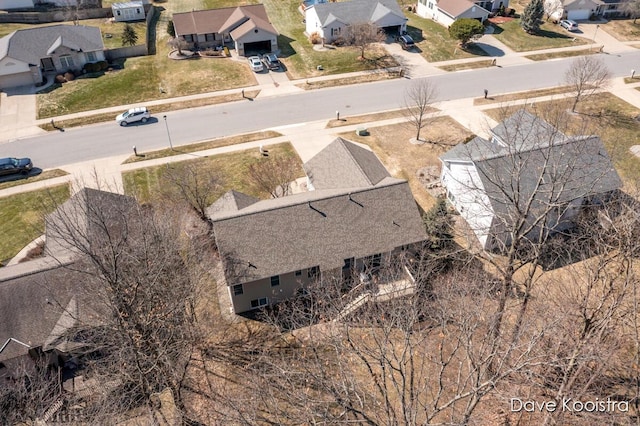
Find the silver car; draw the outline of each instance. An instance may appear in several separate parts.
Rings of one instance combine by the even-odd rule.
[[[247,57],[251,70],[257,73],[258,72],[262,72],[264,69],[264,67],[260,57],[256,56]]]
[[[126,126],[130,123],[139,121],[143,123],[146,123],[150,117],[150,113],[146,107],[135,107],[137,108],[132,108],[118,115],[115,119],[118,124],[122,126]]]

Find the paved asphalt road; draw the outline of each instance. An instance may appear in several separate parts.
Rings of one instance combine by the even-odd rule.
[[[333,118],[337,109],[344,116],[401,108],[404,90],[413,80],[399,79],[388,81],[305,92],[167,113],[167,126],[174,146],[213,138],[286,125]],[[64,132],[53,132],[43,136],[15,141],[0,145],[0,156],[31,157],[35,165],[42,168],[49,168],[116,155],[131,153],[133,144],[141,152],[167,147],[169,143],[164,119],[159,115],[145,125],[133,125],[122,127],[109,123],[68,130]],[[556,86],[562,84],[563,75],[573,59],[562,59],[515,66],[488,68],[428,77],[438,87],[439,101],[483,96],[483,89],[488,89],[490,95]],[[619,55],[601,55],[615,78],[628,75],[631,69],[640,69],[640,52],[626,52]]]

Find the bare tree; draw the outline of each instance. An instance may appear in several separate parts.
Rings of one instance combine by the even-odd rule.
[[[637,19],[640,15],[640,1],[638,0],[628,0],[630,1],[624,3],[623,9],[625,13],[629,15],[633,19],[633,23],[636,24]]]
[[[179,37],[172,37],[167,43],[171,48],[179,50],[178,51],[178,53],[181,57],[183,54],[182,50],[187,48],[188,44],[183,38]]]
[[[376,25],[370,22],[365,22],[361,23],[355,23],[349,26],[348,28],[346,40],[347,44],[356,47],[360,50],[360,58],[365,60],[365,51],[372,43],[379,43],[385,40],[386,36],[383,30]]]
[[[438,96],[436,87],[427,79],[422,79],[413,83],[405,90],[404,111],[410,123],[416,130],[416,140],[420,141],[421,130],[429,123],[429,119],[428,115],[434,110],[432,106]]]
[[[611,73],[602,60],[593,55],[589,55],[580,57],[574,60],[569,68],[566,72],[564,78],[565,83],[572,87],[574,93],[574,100],[570,111],[575,112],[577,105],[582,98],[602,89],[606,87],[611,76]]]
[[[249,184],[258,192],[264,192],[269,193],[273,198],[289,195],[291,190],[291,183],[299,176],[301,171],[299,162],[296,157],[286,156],[270,156],[261,158],[249,165],[246,178]]]
[[[78,295],[81,307],[92,305],[97,313],[88,320],[84,317],[75,318],[78,324],[67,333],[69,340],[83,342],[73,353],[85,361],[86,374],[102,385],[92,396],[95,403],[86,407],[83,414],[96,423],[105,423],[115,414],[123,413],[140,405],[152,408],[151,396],[168,388],[173,391],[178,407],[182,407],[181,392],[185,373],[195,343],[199,341],[195,308],[198,302],[198,283],[202,270],[197,261],[196,251],[191,245],[194,240],[184,238],[175,212],[154,211],[140,206],[128,197],[85,189],[58,209],[47,220],[48,242],[77,254],[78,259],[68,267],[85,276],[84,292]]]
[[[198,215],[202,220],[211,226],[206,210],[215,200],[222,188],[221,178],[214,173],[216,172],[209,170],[204,170],[196,164],[192,162],[183,162],[170,165],[168,164],[162,177],[168,181],[169,185],[164,187],[172,192],[176,191],[179,198],[186,202]]]

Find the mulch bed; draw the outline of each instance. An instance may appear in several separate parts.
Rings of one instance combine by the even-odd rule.
[[[493,24],[500,24],[514,20],[516,18],[510,17],[497,16],[490,18],[487,20]]]

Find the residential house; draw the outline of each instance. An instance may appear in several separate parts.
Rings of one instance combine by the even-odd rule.
[[[316,33],[328,43],[341,36],[345,36],[349,26],[358,23],[372,23],[379,27],[389,34],[399,34],[405,31],[407,19],[401,10],[396,0],[352,0],[341,2],[317,3],[305,9],[305,15],[306,35]]]
[[[446,27],[448,27],[459,18],[467,18],[476,19],[483,23],[488,18],[490,13],[503,7],[508,7],[508,0],[479,1],[461,0],[419,0],[417,6],[417,14],[423,17],[431,19]]]
[[[98,237],[104,227],[114,230],[123,223],[122,219],[136,204],[131,197],[85,188],[73,196],[46,218],[46,235],[45,256],[26,262],[0,268],[0,378],[16,378],[27,372],[52,368],[62,371],[70,356],[70,352],[83,346],[83,342],[69,331],[98,324],[104,307],[99,306],[94,292],[89,290],[92,277],[76,266],[84,253],[71,245],[71,239],[91,245],[100,244],[104,237]]]
[[[313,281],[342,272],[346,276],[365,270],[374,270],[392,261],[392,256],[427,239],[418,208],[406,180],[392,178],[373,152],[352,142],[338,138],[304,165],[310,191],[268,200],[260,200],[231,190],[210,206],[207,212],[212,221],[215,238],[224,266],[224,271],[232,312],[242,313],[289,298]]]
[[[0,10],[32,9],[36,6],[45,5],[43,4],[55,6],[61,8],[74,8],[78,7],[83,8],[102,8],[102,0],[23,0],[0,0]]]
[[[587,20],[594,16],[600,16],[609,18],[625,14],[625,4],[629,0],[548,0],[544,2],[545,13],[552,19],[558,21],[562,19],[568,19],[576,21]]]
[[[229,42],[233,42],[236,52],[241,56],[255,52],[273,52],[278,50],[277,38],[278,33],[269,20],[264,5],[260,4],[178,13],[173,15],[173,19],[176,36],[185,40],[190,48],[196,48],[200,49],[221,46]]]
[[[114,20],[117,22],[123,22],[145,20],[145,12],[144,5],[142,1],[131,1],[133,2],[113,3],[111,7]]]
[[[28,29],[18,30],[0,39],[0,89],[29,85],[38,85],[43,83],[45,74],[61,73],[72,70],[76,71],[81,70],[85,63],[99,62],[105,59],[103,42],[101,33],[98,27],[75,25],[53,25]]]
[[[599,137],[595,136],[567,136],[550,124],[522,109],[494,128],[489,139],[477,137],[465,144],[458,145],[441,156],[442,167],[441,180],[450,202],[466,221],[485,250],[500,250],[511,244],[514,224],[521,223],[528,232],[524,236],[532,240],[557,232],[571,228],[583,205],[603,202],[614,191],[621,187],[622,183]]]

